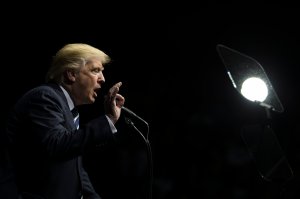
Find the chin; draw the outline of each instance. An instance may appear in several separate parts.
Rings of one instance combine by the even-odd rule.
[[[95,98],[93,98],[89,100],[90,103],[94,103],[95,102]]]
[[[83,104],[91,104],[95,102],[95,98],[86,98],[86,101],[85,99]]]

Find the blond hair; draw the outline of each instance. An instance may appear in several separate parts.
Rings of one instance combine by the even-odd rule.
[[[72,44],[68,44],[64,46],[59,50],[53,58],[52,63],[46,75],[46,82],[54,81],[54,82],[58,83],[62,83],[64,79],[64,72],[69,69],[75,70],[79,70],[82,66],[92,58],[96,57],[101,60],[102,64],[110,63],[111,59],[107,54],[100,50],[90,45],[82,43],[74,43]]]

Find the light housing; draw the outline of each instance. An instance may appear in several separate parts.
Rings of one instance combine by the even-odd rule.
[[[273,111],[279,112],[283,112],[284,109],[270,81],[261,64],[254,59],[246,55],[228,47],[221,44],[217,44],[217,50],[227,70],[227,73],[235,89],[244,97],[248,100],[252,101],[256,103]]]

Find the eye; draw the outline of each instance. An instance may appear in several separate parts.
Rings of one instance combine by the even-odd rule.
[[[101,72],[102,70],[99,68],[95,68],[91,70],[92,73],[97,74]]]
[[[98,68],[94,69],[92,71],[97,73],[100,72],[100,69]]]

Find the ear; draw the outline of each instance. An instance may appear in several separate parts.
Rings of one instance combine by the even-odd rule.
[[[76,78],[76,76],[77,76],[75,71],[73,70],[67,70],[65,74],[66,80],[70,82],[75,82]]]

